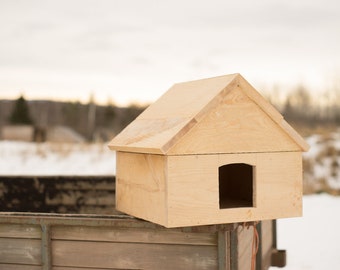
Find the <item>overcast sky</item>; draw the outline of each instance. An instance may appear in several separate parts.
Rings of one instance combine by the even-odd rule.
[[[140,0],[0,0],[0,98],[17,98],[21,93],[27,98],[47,98],[80,100],[86,102],[92,92],[96,101],[106,103],[109,98],[116,103],[125,104],[131,102],[152,102],[167,90],[173,83],[232,73],[240,73],[261,92],[274,88],[284,92],[290,90],[293,85],[303,84],[313,91],[323,91],[335,82],[340,75],[340,0],[261,0],[217,1],[182,0],[162,1]]]

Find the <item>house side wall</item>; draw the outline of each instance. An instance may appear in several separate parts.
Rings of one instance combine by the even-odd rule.
[[[257,192],[257,202],[260,209],[258,220],[302,216],[302,210],[303,183],[302,172],[302,156],[301,152],[284,152],[280,153],[270,153],[259,155],[258,158],[259,171],[257,175],[258,179]]]
[[[168,227],[187,226],[210,224],[230,223],[291,217],[300,216],[302,213],[302,161],[300,152],[280,152],[272,153],[202,155],[168,156]],[[254,184],[253,188],[254,192],[254,207],[231,208],[219,209],[218,167],[224,165],[232,163],[246,163],[255,166]]]
[[[116,207],[119,211],[160,224],[164,224],[166,221],[166,215],[167,211],[165,206],[166,204],[165,194],[166,186],[166,157],[161,155],[141,154],[121,152],[117,152],[116,194]]]

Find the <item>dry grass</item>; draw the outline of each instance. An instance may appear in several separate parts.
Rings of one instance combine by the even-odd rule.
[[[319,140],[317,144],[320,150],[314,157],[305,157],[303,161],[304,171],[304,194],[318,193],[325,192],[334,195],[340,195],[340,183],[339,184],[336,182],[340,182],[340,151],[337,141],[339,138],[339,133],[333,131],[331,132],[327,132],[323,130],[325,132],[319,135]],[[334,183],[336,184],[334,187]]]
[[[296,129],[303,137],[307,137],[316,134],[328,136],[332,133],[337,131],[338,127],[338,126],[331,124],[325,125],[321,125],[310,127],[312,126],[301,124],[302,123],[297,124],[293,123],[290,122],[290,123],[294,129]]]

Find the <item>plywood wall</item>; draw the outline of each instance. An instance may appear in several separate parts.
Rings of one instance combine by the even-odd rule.
[[[167,216],[166,201],[166,157],[158,155],[129,153],[123,152],[117,152],[117,163],[116,186],[116,207],[119,211],[160,224],[165,224]]]
[[[277,153],[237,154],[170,156],[168,159],[168,195],[167,199],[168,217],[168,222],[166,225],[170,227],[242,222],[290,217],[301,216],[302,212],[302,175],[301,152],[279,152]],[[254,207],[245,207],[220,209],[219,204],[218,181],[218,167],[230,163],[245,163],[254,166]]]

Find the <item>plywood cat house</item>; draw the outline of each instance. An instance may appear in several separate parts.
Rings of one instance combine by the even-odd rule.
[[[173,227],[242,222],[300,216],[302,212],[302,152],[308,150],[308,145],[292,127],[285,121],[280,113],[269,103],[239,74],[233,74],[218,77],[176,84],[141,114],[128,126],[110,142],[109,147],[117,151],[116,206],[119,211],[168,227]]]

